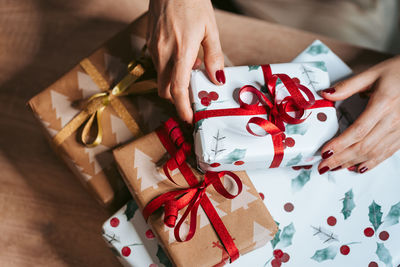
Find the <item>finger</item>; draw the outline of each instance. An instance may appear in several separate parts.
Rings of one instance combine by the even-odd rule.
[[[178,114],[182,120],[188,123],[192,123],[193,113],[190,105],[189,94],[188,90],[192,67],[195,64],[197,48],[196,52],[185,49],[180,50],[185,52],[178,53],[174,63],[175,63],[172,71],[171,80],[171,94],[177,110]]]
[[[331,156],[335,153],[339,153],[348,147],[360,141],[369,134],[369,133],[375,126],[388,112],[389,105],[388,104],[388,99],[379,94],[373,94],[370,99],[369,103],[364,111],[354,123],[349,127],[339,136],[333,139],[326,144],[322,149],[322,158],[325,159]]]
[[[212,23],[212,26],[208,27],[206,30],[205,36],[202,42],[204,53],[204,61],[207,73],[211,81],[216,84],[219,85],[225,84],[226,80],[225,74],[223,69],[224,67],[224,58],[221,47],[218,30],[216,25]]]
[[[372,68],[348,79],[341,81],[330,88],[321,91],[321,96],[328,100],[335,101],[343,100],[349,97],[358,92],[363,91],[371,87],[373,83],[377,80],[380,74],[379,69]]]
[[[197,58],[192,68],[194,70],[199,69],[201,67],[202,61],[200,58]]]
[[[388,158],[390,157],[400,149],[400,131],[396,131],[391,133],[380,143],[381,149],[377,149],[377,156],[369,159],[359,165],[357,169],[359,173],[364,173],[367,171],[372,169]]]

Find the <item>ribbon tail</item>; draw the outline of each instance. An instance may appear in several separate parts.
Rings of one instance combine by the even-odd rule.
[[[134,137],[138,137],[143,135],[142,131],[141,131],[139,126],[132,116],[129,113],[126,108],[117,97],[111,97],[111,99],[110,103],[113,108],[117,114],[125,123],[128,129],[130,130]]]
[[[284,155],[283,138],[281,134],[277,134],[279,135],[273,135],[271,136],[272,138],[274,149],[274,155],[273,159],[269,168],[274,168],[279,167],[283,159]]]

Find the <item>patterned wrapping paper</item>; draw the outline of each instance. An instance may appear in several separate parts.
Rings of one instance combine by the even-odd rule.
[[[229,232],[234,239],[236,245],[242,255],[263,245],[272,239],[277,229],[276,225],[245,172],[236,172],[243,184],[243,191],[236,198],[229,200],[216,193],[213,187],[208,187],[206,193]],[[169,181],[166,176],[159,172],[156,163],[165,156],[166,151],[157,134],[153,132],[125,146],[114,151],[114,156],[122,174],[140,210],[154,198],[163,193],[178,189],[176,185]],[[183,242],[176,242],[173,228],[166,227],[162,219],[162,214],[158,213],[150,217],[149,223],[163,245],[165,250],[176,266],[223,266],[229,259],[228,255],[222,246],[216,233],[203,209],[199,208],[196,233],[191,241]],[[179,184],[183,185],[187,184],[179,171],[172,171],[172,178]],[[233,189],[225,177],[223,181],[226,187]],[[178,214],[178,221],[184,210],[184,209]],[[184,229],[188,226],[183,223]]]
[[[62,158],[83,184],[102,205],[113,209],[121,207],[129,198],[129,194],[117,170],[113,159],[111,150],[115,147],[126,142],[134,137],[132,133],[127,127],[124,121],[118,116],[110,104],[104,109],[101,120],[103,132],[103,138],[102,143],[93,148],[86,147],[78,141],[77,136],[81,129],[69,136],[56,151]],[[79,64],[77,65],[58,80],[29,101],[29,105],[35,116],[44,128],[46,134],[52,143],[52,138],[75,116],[81,111],[77,103],[97,93],[101,92],[98,86]],[[126,73],[128,63],[133,59],[138,57],[145,42],[141,21],[138,26],[135,22],[110,40],[88,57],[90,61],[111,86],[115,85]],[[168,113],[172,113],[174,109],[171,105],[152,95],[135,97],[124,96],[119,98],[127,110],[139,125],[142,132],[151,132],[161,120],[165,119]]]
[[[265,115],[249,115],[213,117],[200,120],[196,123],[194,136],[196,156],[201,169],[218,171],[223,170],[247,170],[268,168],[273,160],[275,151],[271,135],[257,136],[250,134],[246,128],[249,119],[254,117],[269,118]],[[284,154],[283,159],[279,166],[310,165],[320,160],[318,151],[323,144],[337,133],[338,125],[335,108],[331,106],[309,109],[303,117],[307,119],[299,124],[286,124],[284,144]],[[237,92],[243,85],[252,85],[266,94],[265,80],[261,66],[242,66],[238,67],[225,68],[226,84],[222,86],[216,86],[209,81],[203,71],[193,71],[191,82],[191,97],[194,110],[199,113],[203,111],[236,108],[240,107],[237,97]],[[316,92],[329,87],[329,76],[324,62],[308,62],[301,63],[270,64],[272,73],[284,73],[308,87],[317,101],[322,99]],[[288,94],[285,86],[278,80],[276,88],[277,92],[276,102],[280,103]]]

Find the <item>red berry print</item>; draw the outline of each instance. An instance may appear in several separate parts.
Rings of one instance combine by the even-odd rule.
[[[326,121],[327,119],[327,115],[325,113],[321,112],[320,111],[317,115],[317,119],[322,122]]]
[[[294,209],[294,205],[291,203],[289,202],[284,205],[284,210],[287,212],[292,212]]]
[[[281,261],[285,263],[286,262],[288,262],[290,258],[289,254],[285,253],[284,253],[281,259]]]
[[[155,236],[151,229],[147,230],[145,234],[147,239],[154,239],[155,237]]]
[[[292,166],[293,171],[294,170],[298,170],[302,169],[302,166]]]
[[[201,104],[205,106],[208,106],[212,103],[211,102],[208,97],[205,97],[201,99]]]
[[[382,241],[386,241],[389,237],[389,233],[387,231],[383,231],[379,234],[379,237]]]
[[[131,253],[131,249],[128,247],[126,246],[122,248],[121,253],[123,256],[128,257]]]
[[[259,195],[262,200],[264,200],[265,197],[263,193],[261,192],[259,192]]]
[[[220,165],[220,163],[213,163],[209,165],[214,168],[216,167],[219,167]]]
[[[280,267],[281,265],[282,264],[280,259],[276,258],[274,258],[271,262],[272,267]]]
[[[273,252],[274,257],[277,258],[281,259],[282,258],[284,253],[283,252],[281,249],[275,249]]]
[[[244,161],[238,161],[234,162],[234,165],[243,165],[244,163]]]
[[[378,264],[375,262],[373,261],[369,263],[368,267],[378,267]]]
[[[293,138],[289,137],[285,139],[285,143],[287,147],[293,147],[295,144],[295,140]]]
[[[113,217],[110,221],[110,225],[113,227],[117,227],[118,226],[120,222],[118,218],[117,217]]]
[[[208,92],[204,91],[200,91],[198,94],[198,97],[201,99],[208,97]]]
[[[296,77],[292,78],[292,79],[295,83],[300,84],[300,80]]]
[[[212,101],[218,100],[219,96],[217,92],[213,91],[211,92],[210,92],[208,96],[210,98],[208,99],[214,100]]]
[[[345,245],[344,245],[340,247],[340,250],[341,254],[346,255],[348,255],[350,251],[350,250],[349,246]]]
[[[313,165],[306,165],[304,166],[303,167],[303,168],[309,170],[307,169],[311,169]]]
[[[337,221],[337,219],[333,216],[331,216],[327,218],[327,224],[331,226],[332,226],[336,225]]]
[[[368,237],[370,237],[374,235],[374,230],[370,227],[366,228],[364,230],[364,235]]]

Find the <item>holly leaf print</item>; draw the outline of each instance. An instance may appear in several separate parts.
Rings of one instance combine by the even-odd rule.
[[[373,226],[375,230],[376,231],[382,223],[381,218],[382,220],[382,216],[381,207],[382,206],[378,205],[374,200],[371,205],[369,207],[369,212],[368,217],[369,215],[369,220]]]
[[[260,65],[250,65],[248,66],[249,70],[248,71],[256,70],[259,69]]]
[[[239,160],[244,158],[245,157],[246,149],[234,149],[233,151],[228,154],[222,159],[221,163],[230,164],[231,164]]]
[[[383,243],[377,243],[376,255],[378,256],[379,260],[385,263],[387,267],[392,267],[392,257],[389,251],[384,245]]]
[[[314,44],[309,47],[306,52],[307,53],[314,56],[321,54],[327,54],[329,51],[329,49],[324,45],[320,43],[316,44]]]
[[[295,233],[295,229],[293,223],[290,223],[290,224],[284,227],[281,234],[280,235],[280,240],[279,244],[281,248],[284,248],[289,246],[292,244],[292,240],[293,236]]]
[[[158,245],[158,249],[156,255],[160,262],[162,264],[166,267],[172,267],[172,265],[169,259],[160,245]]]
[[[202,119],[198,121],[195,123],[195,129],[193,129],[197,132],[200,128],[204,121],[204,119]]]
[[[327,68],[325,62],[319,61],[315,62],[310,62],[309,64],[313,66],[314,67],[318,68],[323,71],[326,72],[327,72]]]
[[[268,94],[268,90],[266,86],[266,85],[261,85],[260,90],[262,92],[266,94],[267,92]]]
[[[295,157],[289,160],[287,164],[286,163],[287,168],[289,166],[294,166],[299,165],[297,164],[301,161],[302,157],[301,153],[299,154]]]
[[[294,191],[298,191],[303,188],[306,183],[310,180],[311,172],[313,170],[302,170],[296,177],[292,179],[291,184],[291,186]]]
[[[133,199],[132,199],[128,201],[126,210],[125,210],[124,214],[126,215],[127,219],[127,221],[131,220],[133,217],[135,213],[138,208],[137,204],[136,203]]]
[[[355,208],[354,197],[352,189],[351,189],[345,193],[345,196],[343,200],[343,206],[341,211],[344,216],[345,221],[348,217],[350,217],[352,210]]]
[[[399,223],[400,211],[400,202],[399,202],[396,204],[391,206],[390,210],[389,212],[385,218],[385,225],[391,226],[392,225]]]
[[[281,232],[281,229],[279,227],[279,222],[275,221],[275,222],[277,225],[278,226],[278,230],[274,237],[273,241],[272,239],[271,242],[272,248],[275,248],[277,244],[278,244],[280,240],[279,236]]]
[[[282,84],[282,82],[280,78],[279,77],[276,81],[276,84],[275,85],[277,86],[281,84]]]
[[[311,258],[312,259],[318,262],[321,262],[329,259],[332,260],[336,257],[337,253],[337,247],[332,245],[323,249],[317,250]]]
[[[300,124],[287,124],[285,127],[285,134],[288,135],[298,134],[303,135],[307,132],[308,128],[308,124],[306,123],[302,123]]]

